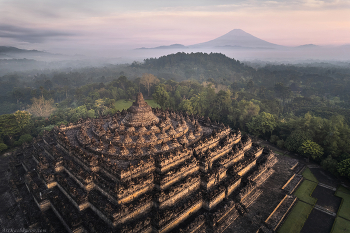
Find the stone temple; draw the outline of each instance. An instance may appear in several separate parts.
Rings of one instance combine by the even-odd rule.
[[[75,124],[57,127],[15,153],[16,160],[12,162],[13,172],[16,178],[12,179],[14,196],[22,203],[26,223],[29,228],[44,228],[51,232],[202,232],[222,232],[240,216],[244,215],[248,207],[253,204],[261,192],[254,191],[274,172],[272,168],[278,160],[273,153],[252,142],[248,136],[242,136],[240,131],[234,131],[227,126],[213,122],[210,119],[167,110],[153,109],[145,102],[140,92],[133,105],[128,109],[111,116],[82,120]],[[24,197],[16,187],[15,180],[25,184],[28,195]]]

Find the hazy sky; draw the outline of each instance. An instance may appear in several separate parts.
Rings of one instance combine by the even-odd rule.
[[[131,0],[127,1],[109,0],[0,0],[0,45],[12,45],[25,48],[43,49],[57,51],[63,48],[67,50],[74,48],[123,48],[148,47],[178,43],[188,45],[207,41],[223,35],[233,29],[241,29],[257,37],[276,44],[292,46],[312,43],[322,45],[331,45],[350,44],[350,0],[328,0],[324,1],[312,0],[299,0],[267,1],[262,0],[250,1],[204,0],[147,0]]]

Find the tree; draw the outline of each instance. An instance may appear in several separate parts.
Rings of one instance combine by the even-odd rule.
[[[310,140],[305,140],[307,141],[304,141],[299,149],[299,153],[300,151],[301,153],[309,158],[310,156],[315,160],[321,158],[324,152],[322,147],[316,143]]]
[[[153,98],[156,102],[158,104],[163,108],[166,108],[166,106],[169,106],[169,102],[170,98],[169,94],[165,89],[164,85],[158,85],[156,88],[156,89],[152,96],[153,96]]]
[[[1,152],[7,149],[8,147],[6,144],[2,143],[0,143],[0,152]]]
[[[232,94],[229,90],[225,91],[220,90],[216,95],[215,97],[211,97],[215,100],[214,101],[213,105],[209,107],[211,111],[210,117],[214,120],[218,120],[223,121],[227,123],[228,119],[229,111],[230,113],[230,108],[232,104],[231,96]]]
[[[102,114],[103,116],[103,112],[108,109],[107,108],[105,105],[105,103],[103,99],[99,99],[95,101],[95,105],[94,106],[101,117]]]
[[[19,103],[22,98],[23,100],[24,94],[20,88],[14,88],[12,92],[12,96],[16,99],[18,105],[18,103]]]
[[[29,108],[28,111],[35,116],[40,117],[48,117],[52,114],[55,109],[56,108],[52,105],[54,104],[54,100],[53,99],[45,100],[45,98],[44,97],[36,98],[34,97],[32,100],[32,104]]]
[[[284,140],[278,140],[276,143],[277,147],[282,148],[284,148]]]
[[[140,83],[145,86],[148,92],[148,98],[150,95],[149,90],[150,92],[150,87],[154,85],[155,84],[159,83],[159,79],[157,78],[152,74],[150,74],[144,73],[142,76],[141,80],[140,78]]]
[[[291,97],[292,93],[290,90],[290,88],[283,85],[285,84],[282,83],[276,83],[274,86],[274,90],[278,98],[282,99],[282,104],[283,108],[285,105],[285,101],[289,98]]]
[[[28,143],[32,141],[32,136],[29,134],[24,134],[22,135],[21,135],[18,141],[14,143],[15,146],[19,146],[26,142]]]
[[[284,145],[287,150],[289,151],[298,152],[299,149],[303,143],[305,141],[312,138],[304,131],[300,130],[294,130],[287,138]]]
[[[249,80],[246,86],[246,90],[247,89],[249,93],[253,93],[254,91],[254,83],[252,79],[250,80]]]
[[[183,100],[180,104],[179,108],[183,111],[187,112],[189,114],[193,114],[194,110],[193,112],[193,107],[191,101],[189,100]]]
[[[95,111],[93,109],[89,109],[91,110],[88,110],[86,114],[88,116],[86,117],[93,118],[95,117]]]
[[[346,159],[339,163],[338,162],[337,170],[341,176],[345,176],[349,178],[350,178],[350,158],[348,159]]]
[[[267,132],[271,132],[269,133],[272,134],[272,132],[275,128],[277,125],[275,117],[272,114],[264,112],[261,112],[260,114],[252,118],[252,119],[248,124],[247,122],[247,126],[250,132],[252,132],[254,135],[259,136],[263,135]]]
[[[338,164],[337,160],[333,159],[331,155],[327,155],[329,156],[321,162],[322,167],[327,170],[334,174],[338,173],[337,172],[337,166]]]
[[[244,100],[239,101],[235,101],[233,102],[234,104],[232,108],[232,111],[228,117],[229,120],[237,127],[237,126],[242,129],[246,128],[246,123],[250,121],[253,117],[258,115],[260,110],[260,109],[259,105],[255,104],[251,101],[247,101],[243,99]]]
[[[276,144],[278,140],[280,140],[278,136],[276,135],[271,135],[270,140],[270,142]]]
[[[14,114],[3,114],[5,115],[0,115],[0,137],[4,139],[4,138],[8,138],[10,142],[6,144],[12,143],[11,142],[14,136],[18,136],[21,132],[21,128],[18,124],[16,118]]]
[[[17,124],[21,131],[23,131],[30,122],[31,117],[30,113],[26,111],[21,111],[19,110],[17,111],[13,114],[15,117]]]
[[[209,102],[208,93],[208,89],[206,88],[199,93],[194,95],[190,100],[192,104],[194,113],[200,115],[205,115],[206,110],[210,107]]]

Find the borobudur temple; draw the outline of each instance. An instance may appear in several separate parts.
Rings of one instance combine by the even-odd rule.
[[[272,152],[252,142],[250,137],[242,136],[240,132],[206,118],[170,110],[153,109],[145,102],[140,92],[131,107],[112,116],[105,116],[95,119],[80,120],[75,124],[55,128],[14,153],[12,187],[17,201],[27,198],[21,205],[24,213],[26,223],[29,228],[44,228],[51,232],[203,232],[222,232],[240,216],[244,215],[247,209],[261,193],[254,190],[266,181],[274,172],[273,166],[279,160]],[[30,197],[24,197],[16,187],[22,181]]]

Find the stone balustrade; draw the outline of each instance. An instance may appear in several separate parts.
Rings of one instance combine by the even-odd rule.
[[[156,200],[158,201],[159,208],[163,208],[167,206],[169,206],[173,204],[180,199],[185,197],[189,195],[196,190],[198,190],[200,186],[200,176],[199,174],[195,174],[189,176],[183,181],[174,185],[169,189],[165,191],[161,190],[161,192],[156,196]]]

